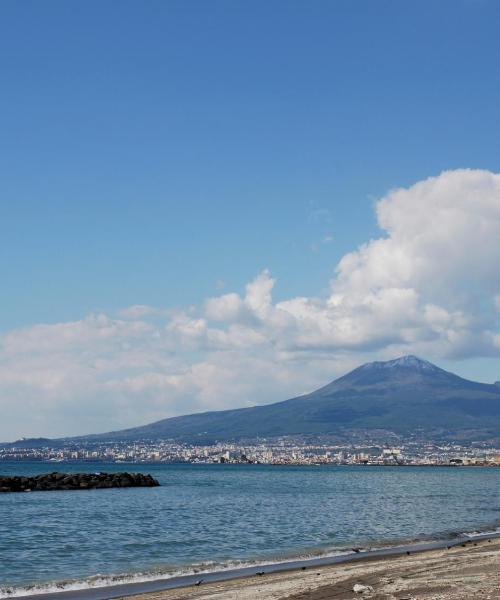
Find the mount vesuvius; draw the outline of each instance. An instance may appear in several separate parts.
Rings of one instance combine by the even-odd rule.
[[[368,363],[311,393],[273,404],[232,410],[214,411],[169,418],[144,426],[82,438],[88,440],[118,440],[170,438],[193,443],[204,443],[251,438],[290,435],[338,435],[355,430],[386,430],[401,434],[407,434],[416,430],[441,437],[473,440],[498,437],[500,429],[500,384],[485,384],[467,380],[414,356],[405,356],[394,360]]]

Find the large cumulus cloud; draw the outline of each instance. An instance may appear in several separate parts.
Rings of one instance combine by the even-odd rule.
[[[497,356],[500,352],[500,175],[480,170],[454,170],[389,193],[375,204],[381,235],[342,257],[335,269],[326,297],[297,297],[273,303],[272,294],[275,281],[266,269],[249,282],[243,294],[233,292],[202,300],[197,307],[173,311],[166,307],[132,306],[114,315],[89,315],[79,321],[36,326],[7,333],[0,341],[0,439],[11,439],[20,435],[63,435],[124,427],[190,411],[249,405],[277,400],[314,388],[366,359],[385,358],[410,351],[434,359]]]

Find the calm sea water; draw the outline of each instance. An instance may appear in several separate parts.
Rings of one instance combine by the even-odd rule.
[[[54,471],[140,471],[153,474],[163,485],[159,488],[116,489],[75,492],[47,492],[0,495],[0,596],[12,595],[7,589],[37,585],[82,587],[103,584],[113,579],[124,580],[168,576],[197,569],[204,570],[332,552],[354,546],[380,546],[408,540],[440,538],[481,529],[493,529],[500,525],[500,469],[488,468],[334,467],[295,467],[204,465],[149,465],[17,463],[0,463],[0,474],[31,474]]]

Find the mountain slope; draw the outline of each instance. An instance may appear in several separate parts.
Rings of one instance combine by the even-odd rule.
[[[94,436],[85,436],[86,440],[111,439],[150,439],[171,438],[193,442],[207,442],[221,440],[301,434],[334,434],[346,429],[383,429],[403,433],[419,428],[428,431],[441,430],[451,435],[463,432],[473,432],[475,438],[497,434],[500,424],[500,386],[469,381],[413,356],[406,356],[392,361],[368,363],[312,393],[274,404],[241,409],[209,412],[170,418],[140,427]]]

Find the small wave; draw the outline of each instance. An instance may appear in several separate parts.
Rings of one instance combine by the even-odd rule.
[[[487,535],[498,536],[500,533],[500,527],[497,527],[493,529],[480,530],[474,531],[464,532],[461,534],[470,538],[474,538],[478,537],[483,538],[489,536]]]
[[[376,543],[354,548],[332,548],[312,549],[298,554],[284,553],[277,557],[261,560],[244,560],[210,561],[197,563],[189,566],[177,567],[169,566],[139,572],[107,575],[99,574],[90,577],[19,586],[0,586],[0,599],[25,597],[40,594],[52,594],[63,592],[102,588],[119,585],[142,583],[183,577],[226,572],[249,568],[253,568],[319,559],[346,557],[362,552],[384,551],[394,548],[403,548],[412,544],[431,540],[435,541],[458,540],[465,537],[470,539],[500,536],[500,527],[490,529],[462,532],[453,532],[438,537],[430,536],[419,536],[411,540],[395,540],[385,543]]]
[[[0,599],[30,596],[40,594],[51,594],[55,593],[107,587],[116,585],[148,582],[187,576],[209,574],[255,567],[274,565],[317,558],[325,558],[355,553],[350,550],[327,550],[320,552],[313,552],[283,557],[278,560],[239,560],[219,562],[212,561],[194,564],[188,567],[166,568],[160,568],[142,572],[106,575],[96,575],[91,577],[21,586],[0,586]]]

